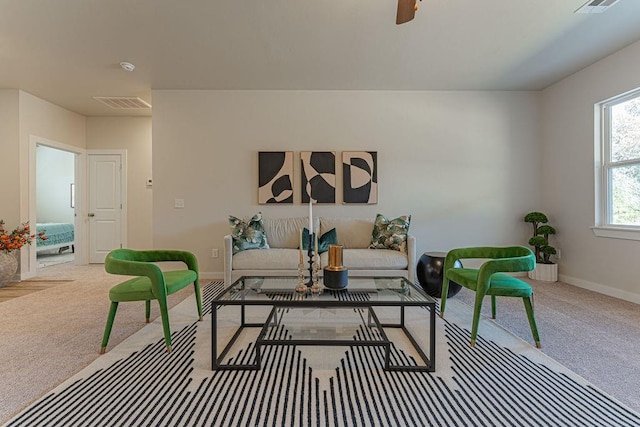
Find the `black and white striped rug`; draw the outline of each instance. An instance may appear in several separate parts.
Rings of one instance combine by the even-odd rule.
[[[446,319],[437,318],[437,372],[387,372],[382,369],[384,356],[378,347],[266,347],[261,371],[211,371],[211,349],[210,302],[214,294],[222,289],[222,283],[215,282],[203,287],[203,302],[207,315],[204,322],[194,322],[195,303],[192,297],[172,309],[170,314],[174,339],[172,354],[166,354],[159,320],[149,325],[15,417],[6,426],[344,426],[640,426],[640,416],[489,320],[482,319],[478,343],[472,350],[469,346],[470,307],[451,299]],[[230,363],[247,363],[254,355],[250,339],[231,358]],[[412,356],[398,344],[392,355],[400,363],[413,363]],[[287,334],[285,326],[276,333]],[[371,332],[361,327],[363,335]]]

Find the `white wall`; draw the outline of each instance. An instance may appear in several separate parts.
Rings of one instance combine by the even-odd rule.
[[[131,248],[144,249],[153,247],[152,222],[152,188],[146,186],[146,179],[152,177],[152,152],[151,117],[89,117],[87,121],[87,149],[127,149],[127,246]]]
[[[418,254],[428,250],[447,250],[455,246],[489,244],[527,244],[529,229],[521,219],[526,212],[539,207],[539,93],[527,92],[259,91],[204,91],[156,90],[153,94],[153,164],[154,174],[153,229],[155,247],[185,248],[196,252],[203,272],[223,272],[222,259],[210,259],[211,248],[222,248],[222,237],[228,233],[227,215],[246,216],[261,210],[265,216],[305,216],[308,210],[300,204],[299,151],[328,150],[335,151],[362,150],[378,151],[379,164],[379,204],[371,206],[342,205],[340,189],[335,205],[320,205],[314,211],[317,215],[372,218],[379,212],[392,217],[404,214],[412,214],[410,232],[418,237]],[[295,151],[294,205],[257,205],[257,152],[270,150]],[[185,209],[174,209],[174,198],[185,199]],[[337,169],[340,188],[342,173]]]
[[[74,223],[74,210],[71,206],[70,199],[70,184],[75,182],[75,154],[68,152],[44,146],[38,146],[36,152],[36,181],[37,185],[36,198],[36,214],[38,222],[51,222]]]
[[[0,219],[4,220],[6,224],[6,228],[11,230],[26,220],[20,218],[19,190],[20,190],[19,182],[20,170],[19,123],[18,119],[19,115],[19,91],[12,89],[10,90],[0,90],[0,145],[2,164],[0,168],[0,182],[4,183],[0,187]]]
[[[640,284],[637,273],[637,263],[640,258],[640,241],[624,240],[596,237],[590,229],[595,223],[594,176],[595,149],[594,120],[594,104],[621,93],[640,87],[640,41],[629,46],[544,90],[542,96],[542,154],[543,166],[542,183],[544,189],[542,193],[543,205],[557,229],[556,244],[562,251],[562,258],[559,263],[560,278],[564,281],[640,303]]]

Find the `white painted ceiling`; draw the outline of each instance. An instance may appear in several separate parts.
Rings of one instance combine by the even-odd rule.
[[[412,22],[395,26],[396,0],[0,0],[0,88],[19,88],[68,109],[88,116],[152,114],[148,111],[113,111],[93,100],[92,96],[138,96],[150,102],[152,89],[337,90],[539,90],[640,39],[640,0],[621,0],[604,14],[573,14],[586,0],[426,0],[419,2],[420,8]],[[134,72],[123,71],[118,63],[128,60],[137,66]]]

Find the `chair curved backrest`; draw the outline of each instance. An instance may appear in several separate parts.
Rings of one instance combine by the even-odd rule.
[[[194,271],[198,277],[198,265],[197,258],[190,252],[175,250],[136,250],[123,248],[113,250],[105,257],[105,270],[112,274],[135,276],[147,276],[151,281],[154,295],[159,296],[166,296],[166,290],[164,284],[165,279],[161,269],[154,262],[180,261],[186,264],[188,270]]]
[[[524,272],[533,270],[535,267],[535,256],[531,249],[523,246],[491,247],[486,246],[484,247],[475,247],[459,248],[451,250],[446,256],[444,270],[445,272],[454,267],[456,261],[463,259],[489,259],[489,261],[485,261],[479,269],[477,281],[476,292],[480,291],[483,295],[488,291],[490,284],[490,279],[493,274],[499,272]]]
[[[130,274],[130,269],[135,269],[138,263],[149,263],[171,261],[180,261],[184,262],[189,270],[198,271],[198,265],[197,258],[191,252],[176,250],[136,250],[123,248],[121,249],[115,249],[109,252],[105,259],[105,267],[106,271],[113,274],[136,275],[138,274]]]
[[[500,267],[506,269],[498,271],[509,272],[530,271],[535,268],[535,255],[529,248],[522,246],[492,247],[487,246],[482,247],[470,247],[453,249],[448,252],[444,268],[445,271],[453,267],[456,261],[462,259],[501,259]]]

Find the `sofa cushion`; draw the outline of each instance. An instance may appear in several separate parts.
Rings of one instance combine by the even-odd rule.
[[[239,252],[233,256],[233,270],[297,270],[299,255],[299,249],[284,249],[272,248],[268,250],[252,250]],[[344,249],[343,254],[343,265],[351,270],[398,270],[407,269],[408,261],[404,253],[393,250],[349,249]],[[323,253],[321,257],[321,265],[326,266],[328,262],[328,253]],[[305,265],[307,260],[305,253]]]
[[[407,268],[408,264],[407,256],[403,253],[398,251],[392,250],[353,249],[345,249],[343,252],[343,265],[350,270],[398,270]]]
[[[318,252],[321,254],[329,250],[329,245],[338,245],[337,234],[335,228],[333,228],[320,236],[318,240]],[[309,230],[305,227],[303,231],[302,240],[302,246],[303,250],[308,250],[309,244]]]
[[[308,217],[295,217],[291,218],[264,218],[264,227],[267,238],[271,248],[282,248],[295,249],[299,248],[299,236],[300,230],[309,226],[309,221]],[[319,228],[319,221],[314,217],[314,227]]]
[[[411,215],[403,216],[390,220],[383,215],[377,214],[373,230],[370,247],[372,249],[391,249],[407,253],[407,236],[409,228]]]
[[[268,249],[269,246],[265,232],[261,212],[255,215],[248,221],[243,220],[230,215],[229,218],[229,224],[231,228],[231,233],[233,240],[233,254],[249,249]]]
[[[297,270],[299,258],[299,249],[270,248],[269,250],[255,250],[239,252],[233,256],[233,270]],[[305,261],[307,260],[305,254]]]
[[[336,229],[338,244],[343,246],[346,249],[363,249],[368,248],[371,242],[371,238],[373,227],[373,221],[360,219],[346,218],[321,218],[320,219],[320,226],[321,234],[334,228]]]

